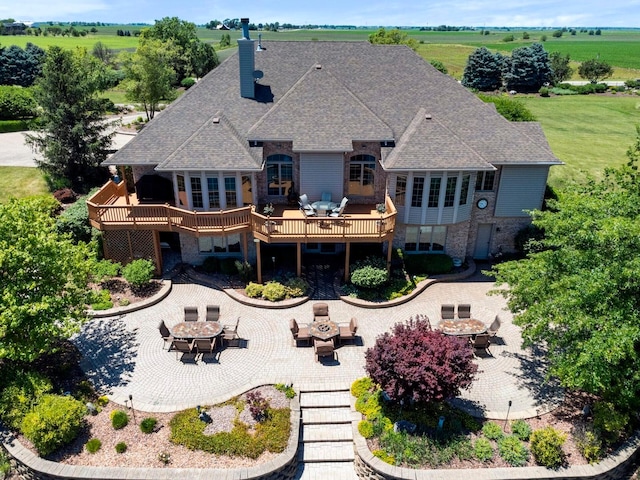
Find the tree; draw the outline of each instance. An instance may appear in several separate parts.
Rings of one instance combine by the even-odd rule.
[[[25,87],[31,86],[41,72],[45,56],[45,51],[41,48],[29,42],[28,42],[24,50],[17,46],[13,45],[7,48],[0,48],[0,85],[17,85]]]
[[[52,213],[59,206],[52,197],[32,197],[20,200],[12,199],[0,206],[0,359],[6,359],[31,362],[43,353],[52,351],[58,340],[69,338],[86,318],[84,307],[88,270],[89,247],[83,243],[75,244],[67,237],[57,233]]]
[[[492,53],[485,47],[481,47],[473,52],[468,58],[464,71],[462,79],[462,84],[467,87],[483,91],[495,90],[502,85],[502,69],[504,61],[504,57],[498,53]]]
[[[92,55],[98,59],[107,66],[111,66],[113,62],[114,58],[114,54],[113,50],[109,48],[104,44],[100,40],[94,44],[92,51]]]
[[[536,92],[546,83],[551,81],[552,75],[550,60],[548,55],[541,43],[535,43],[528,47],[521,47],[513,50],[511,57],[506,57],[503,66],[503,79],[507,89],[523,92]]]
[[[160,102],[164,99],[170,101],[174,99],[176,94],[172,86],[176,74],[170,63],[175,54],[176,50],[172,43],[140,37],[138,48],[133,55],[127,53],[122,56],[123,68],[126,76],[123,85],[126,91],[126,95],[129,100],[142,103],[148,120],[153,118]]]
[[[42,111],[35,133],[26,136],[26,142],[43,155],[43,159],[36,159],[37,166],[45,172],[51,185],[57,188],[62,184],[73,187],[77,192],[85,192],[94,186],[102,184],[108,177],[106,170],[100,164],[106,160],[114,132],[107,133],[115,123],[103,120],[103,101],[96,97],[104,80],[104,69],[101,63],[83,50],[69,51],[53,45],[48,51],[42,75],[35,84],[34,96]]]
[[[191,68],[190,73],[194,75],[197,78],[201,78],[216,67],[218,63],[217,60],[217,56],[213,47],[209,44],[198,41],[199,42],[192,42],[189,52],[189,57]]]
[[[410,39],[406,32],[402,32],[398,29],[393,29],[388,31],[384,28],[380,28],[374,33],[369,35],[369,42],[373,44],[403,44],[408,46],[416,51],[418,44],[415,39]]]
[[[592,83],[597,83],[601,80],[611,77],[613,73],[613,69],[612,66],[605,62],[598,59],[592,59],[584,62],[579,66],[578,71],[580,77],[588,80]]]
[[[493,103],[499,113],[509,121],[518,122],[529,122],[537,120],[531,112],[521,101],[503,96],[487,95],[479,94],[478,97],[486,103]]]
[[[506,262],[493,266],[498,284],[508,284],[509,289],[501,292],[507,297],[509,307],[515,314],[515,323],[523,328],[522,334],[525,345],[545,345],[551,374],[559,378],[563,386],[596,394],[624,409],[636,409],[640,404],[640,285],[640,188],[640,126],[634,144],[627,152],[629,163],[617,169],[607,170],[600,181],[591,180],[585,185],[573,184],[561,192],[557,201],[548,201],[549,210],[532,212],[533,224],[546,232],[541,244],[543,250],[532,250],[524,260]]]
[[[444,74],[448,74],[448,70],[444,64],[441,61],[437,60],[432,60],[431,59],[430,64],[439,71]]]
[[[559,52],[552,52],[549,56],[552,72],[552,84],[557,85],[566,80],[570,79],[573,74],[573,68],[569,66],[570,60],[570,55],[568,54],[563,55]]]
[[[29,118],[36,116],[37,106],[31,89],[25,88],[18,86],[0,86],[0,120],[11,120]]]
[[[425,403],[445,400],[457,396],[461,390],[470,386],[478,366],[472,362],[473,356],[472,348],[463,340],[431,330],[429,320],[423,316],[418,316],[415,320],[411,318],[408,322],[395,324],[391,333],[387,332],[378,337],[374,346],[365,352],[366,363],[365,368],[372,380],[380,386],[393,401]]]

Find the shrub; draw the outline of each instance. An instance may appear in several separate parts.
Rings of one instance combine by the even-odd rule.
[[[375,417],[380,414],[382,410],[382,406],[380,400],[381,390],[377,390],[371,393],[366,393],[359,397],[356,401],[355,406],[356,410],[364,415],[367,419],[371,419]]]
[[[528,441],[531,435],[532,431],[531,427],[526,421],[522,420],[515,420],[511,425],[511,430],[513,434],[523,441]]]
[[[89,243],[92,238],[92,228],[89,222],[89,218],[88,207],[84,197],[69,205],[56,220],[56,230],[60,233],[69,233],[75,243],[82,242]]]
[[[82,426],[84,416],[87,408],[80,402],[69,396],[47,394],[42,396],[39,403],[24,418],[21,425],[21,431],[34,445],[40,455],[48,455],[64,445],[69,443],[76,438]]]
[[[114,429],[118,430],[124,428],[128,423],[128,416],[126,412],[122,410],[113,410],[110,415],[111,422]]]
[[[287,399],[292,399],[296,396],[296,392],[295,391],[291,385],[279,383],[274,385],[274,388],[279,391],[284,393]]]
[[[253,298],[262,298],[264,286],[261,284],[251,282],[245,287],[245,293],[248,297]]]
[[[437,60],[430,60],[430,64],[439,71],[444,74],[448,74],[448,70],[444,64],[441,61]]]
[[[225,275],[231,276],[237,274],[237,269],[235,264],[236,258],[227,257],[220,260],[220,272]]]
[[[109,278],[113,277],[118,276],[122,267],[120,263],[109,260],[104,259],[99,261],[94,262],[91,268],[91,276],[95,282],[100,283]]]
[[[309,287],[308,283],[303,279],[299,277],[293,277],[286,281],[287,293],[289,297],[294,298],[301,297],[305,295]]]
[[[85,446],[87,451],[92,454],[95,453],[101,448],[102,444],[101,440],[100,440],[96,438],[92,438],[87,442]]]
[[[144,419],[143,419],[140,424],[140,429],[143,433],[148,434],[150,434],[154,432],[157,423],[157,419],[153,417],[148,417]]]
[[[613,443],[619,439],[626,431],[627,427],[630,423],[630,418],[629,414],[618,411],[612,403],[603,401],[594,403],[593,414],[593,423],[594,427],[604,441],[609,444]]]
[[[393,456],[387,454],[383,449],[378,449],[371,452],[377,458],[391,465],[395,465],[395,460]]]
[[[474,444],[474,456],[479,460],[483,462],[487,462],[493,459],[494,455],[494,451],[490,441],[485,438],[478,438]]]
[[[515,467],[523,466],[527,463],[529,456],[529,452],[521,441],[516,436],[507,436],[498,440],[498,449],[500,457],[512,466],[517,466]]]
[[[17,120],[34,117],[37,110],[37,103],[35,100],[31,89],[18,86],[10,86],[4,85],[0,87],[0,120]]]
[[[362,288],[375,289],[385,284],[388,279],[388,274],[386,268],[377,268],[371,265],[367,265],[353,270],[351,277],[351,283],[356,286]]]
[[[537,463],[543,466],[551,468],[557,468],[563,464],[565,456],[562,447],[566,439],[566,434],[560,432],[549,426],[535,431],[531,436],[530,447],[533,455]]]
[[[503,42],[512,42],[516,39],[515,38],[513,34],[509,35],[508,35],[504,37],[503,38]]]
[[[113,307],[113,303],[111,300],[109,291],[105,289],[98,290],[91,290],[88,295],[88,302],[93,310],[104,310],[109,309]]]
[[[405,255],[405,264],[407,272],[412,275],[417,274],[441,274],[450,272],[453,268],[453,261],[451,257],[445,254],[417,254],[413,255]]]
[[[15,132],[26,131],[30,129],[30,122],[23,120],[0,120],[0,133],[10,133]]]
[[[116,444],[115,447],[116,452],[120,454],[126,452],[127,448],[127,444],[124,442],[120,442]]]
[[[219,260],[217,257],[213,256],[209,257],[208,257],[203,261],[202,268],[205,272],[210,273],[216,273],[220,270]]]
[[[504,437],[504,433],[501,427],[497,423],[492,421],[489,421],[484,424],[482,428],[482,432],[487,439],[492,440],[499,440]]]
[[[370,377],[363,377],[354,381],[351,386],[350,391],[353,396],[357,398],[361,397],[365,392],[370,392],[373,387],[373,382]]]
[[[242,281],[247,282],[252,279],[253,273],[253,268],[249,262],[245,261],[236,260],[234,263],[236,269],[239,276]]]
[[[53,387],[50,380],[37,372],[17,370],[8,373],[7,377],[14,377],[9,380],[2,379],[5,387],[0,392],[0,419],[7,425],[15,429],[19,429],[24,417],[38,401],[41,396],[51,391]]]
[[[457,396],[461,389],[468,387],[471,383],[478,366],[473,363],[473,351],[461,339],[444,335],[440,332],[432,331],[428,317],[418,315],[415,319],[411,318],[405,323],[398,323],[392,329],[391,333],[387,332],[378,337],[374,346],[366,351],[365,356],[366,362],[365,369],[374,383],[383,386],[385,393],[394,401],[424,402],[441,401]]]
[[[11,465],[9,456],[4,449],[0,449],[0,479],[8,478],[8,474],[11,470]]]
[[[131,262],[122,268],[122,275],[132,287],[137,288],[141,287],[146,284],[149,283],[153,276],[155,269],[155,265],[150,260],[144,259],[139,259]]]
[[[574,432],[574,436],[577,448],[582,455],[590,464],[599,462],[603,455],[603,446],[600,437],[591,429],[586,429],[582,428]]]
[[[539,93],[541,97],[549,97],[550,95],[550,89],[547,87],[542,87],[539,89]]]
[[[257,422],[262,422],[268,418],[269,401],[265,399],[259,391],[247,393],[246,397],[251,415]]]
[[[361,435],[366,439],[370,438],[374,436],[374,428],[372,422],[371,422],[367,420],[363,420],[359,422],[358,426],[358,430]]]
[[[98,397],[97,401],[97,405],[100,407],[102,407],[106,406],[109,402],[109,401],[108,397],[103,395],[103,396]]]
[[[478,95],[480,99],[486,102],[494,103],[497,111],[508,120],[514,122],[523,122],[536,121],[534,116],[524,103],[519,100],[514,99],[503,96],[489,95]]]
[[[185,89],[189,89],[191,87],[196,83],[195,79],[190,77],[187,77],[181,80],[181,86],[185,88]]]
[[[279,301],[285,299],[287,291],[285,286],[277,282],[271,282],[267,283],[264,287],[263,292],[263,297],[270,301]]]

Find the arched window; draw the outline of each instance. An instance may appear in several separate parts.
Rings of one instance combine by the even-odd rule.
[[[376,160],[374,156],[368,155],[355,155],[350,158],[349,175],[349,195],[375,196],[375,176]]]
[[[267,182],[267,194],[283,196],[287,195],[288,190],[291,186],[293,179],[293,160],[290,156],[282,154],[269,155],[266,160]]]

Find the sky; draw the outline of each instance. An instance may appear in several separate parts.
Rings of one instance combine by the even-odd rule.
[[[248,17],[252,23],[283,23],[300,24],[374,26],[436,26],[440,25],[469,26],[586,27],[640,27],[640,0],[613,1],[597,0],[517,0],[508,2],[492,0],[425,0],[421,1],[365,0],[239,0],[235,1],[207,0],[0,0],[0,18],[13,18],[19,21],[77,21],[115,23],[152,23],[159,18],[175,16],[199,25],[214,20]]]

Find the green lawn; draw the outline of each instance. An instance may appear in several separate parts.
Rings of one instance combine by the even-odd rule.
[[[635,126],[640,123],[640,96],[618,94],[609,96],[581,95],[544,98],[535,96],[519,96],[540,122],[552,149],[556,156],[567,165],[552,167],[549,182],[554,187],[561,186],[571,179],[583,180],[588,172],[596,177],[600,176],[605,167],[619,166],[627,161],[626,152],[636,138]]]
[[[41,194],[45,194],[49,192],[46,184],[40,170],[36,168],[28,167],[0,167],[0,203],[6,202],[9,198],[13,197],[20,198],[33,195]]]

